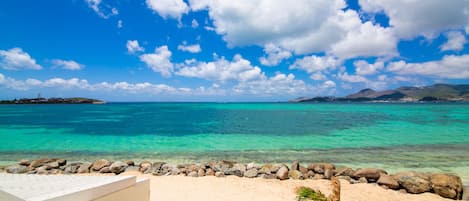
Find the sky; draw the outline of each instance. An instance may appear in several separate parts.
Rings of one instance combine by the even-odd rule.
[[[39,94],[44,97],[86,97],[114,101],[281,101],[299,97],[330,96],[343,96],[365,88],[380,90],[395,88],[402,86],[423,86],[438,83],[469,84],[469,0],[425,0],[297,0],[293,1],[275,0],[46,0],[16,0],[12,1],[0,1],[0,99],[35,97]]]

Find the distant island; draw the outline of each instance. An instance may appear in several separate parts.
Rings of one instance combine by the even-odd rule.
[[[324,96],[320,96],[312,98],[301,97],[288,102],[469,102],[469,84],[458,85],[444,84],[436,84],[431,86],[415,87],[410,87],[406,86],[391,90],[377,91],[368,88],[359,91],[359,92],[342,97]]]
[[[94,99],[84,98],[80,97],[68,98],[43,98],[39,96],[36,98],[26,98],[10,100],[0,100],[0,104],[103,104],[106,102],[105,101]]]

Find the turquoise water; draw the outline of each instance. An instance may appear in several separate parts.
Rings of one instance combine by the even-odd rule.
[[[351,166],[375,166],[393,170],[413,169],[456,172],[469,180],[469,104],[298,104],[276,103],[111,103],[102,105],[0,105],[0,161],[9,162],[25,158],[55,156],[78,160],[91,160],[102,157],[113,159],[162,160],[173,162],[197,162],[210,160],[227,159],[249,162],[287,162],[298,159],[304,162],[328,161]]]

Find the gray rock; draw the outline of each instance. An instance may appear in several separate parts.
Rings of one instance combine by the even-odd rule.
[[[335,176],[347,176],[352,177],[355,172],[352,168],[345,167],[345,168],[338,169],[337,174],[336,172]]]
[[[139,171],[139,167],[137,166],[128,166],[125,171],[128,172],[138,172]]]
[[[217,177],[225,177],[225,174],[222,172],[216,172],[215,175]]]
[[[99,173],[112,173],[110,167],[108,166],[106,166],[102,168],[99,170]]]
[[[202,177],[205,176],[205,170],[201,168],[202,169],[199,169],[197,173],[198,173],[198,177]]]
[[[152,163],[148,161],[142,161],[139,165],[139,171],[145,174],[151,173],[152,167]]]
[[[63,166],[67,164],[67,160],[65,159],[56,159],[57,163],[58,161],[59,166]]]
[[[29,167],[34,168],[40,167],[43,166],[48,163],[56,161],[58,159],[46,158],[43,158],[35,160],[30,163]]]
[[[254,163],[249,163],[246,165],[246,169],[248,170],[253,169],[257,169],[258,167],[258,165]]]
[[[192,171],[186,176],[194,177],[198,177],[198,175],[197,171]]]
[[[90,173],[90,169],[91,165],[90,163],[85,163],[81,164],[77,170],[77,173],[82,174],[86,173]]]
[[[17,165],[11,165],[13,166],[9,166],[5,168],[5,170],[7,173],[20,174],[26,173],[30,170],[29,169],[27,166]]]
[[[290,170],[289,172],[289,176],[291,179],[302,180],[304,179],[304,177],[302,173],[298,170]]]
[[[215,171],[213,169],[209,168],[206,170],[206,176],[215,176]]]
[[[132,160],[128,160],[124,162],[129,166],[134,166],[135,164],[136,163]]]
[[[368,181],[365,177],[361,177],[358,179],[358,183],[368,183]]]
[[[235,169],[240,170],[243,175],[244,173],[245,172],[247,168],[245,167],[247,166],[241,163],[237,163],[233,165],[233,169]]]
[[[77,173],[77,172],[79,168],[82,163],[72,163],[68,164],[65,168],[64,171],[65,174],[73,174]]]
[[[37,168],[36,169],[36,174],[42,174],[40,175],[49,174],[48,170],[47,172],[47,167],[46,166],[42,166]]]
[[[258,173],[257,169],[253,168],[248,170],[244,173],[244,177],[251,178],[257,177]]]
[[[277,179],[277,175],[275,174],[260,174],[258,177],[265,179]]]
[[[239,177],[243,177],[243,172],[241,170],[233,168],[231,168],[227,170],[223,173],[226,175],[234,175]]]
[[[59,174],[63,173],[63,171],[59,169],[53,169],[49,171],[49,174]]]
[[[387,174],[387,172],[381,169],[373,168],[363,168],[365,169],[360,169],[356,170],[352,176],[353,178],[357,178],[364,177],[368,180],[371,181],[377,181],[379,178],[381,174]]]
[[[44,165],[45,166],[47,170],[54,169],[56,169],[60,167],[59,162],[57,161],[53,161],[55,162],[51,162]]]
[[[433,174],[431,177],[431,183],[433,191],[437,194],[443,197],[457,200],[462,199],[463,193],[463,185],[460,177],[456,176],[457,175],[441,174]]]
[[[290,170],[299,170],[299,168],[300,164],[299,166],[299,161],[293,161],[291,166]]]
[[[287,167],[286,166],[282,166],[276,173],[277,178],[281,180],[285,180],[289,178],[289,171]]]
[[[321,179],[325,179],[324,175],[317,173],[319,174],[315,174],[313,177],[313,179],[317,179],[315,180]]]
[[[315,175],[314,171],[310,170],[309,170],[305,176],[308,178],[313,179]]]
[[[379,179],[378,178],[377,184],[385,186],[391,189],[399,189],[399,183],[392,177],[388,175],[384,174],[382,174]]]
[[[324,178],[327,179],[331,179],[333,175],[333,169],[327,168],[329,169],[325,169],[324,172]]]
[[[217,172],[225,172],[229,169],[233,167],[235,163],[230,161],[223,160],[218,162],[214,165],[213,169]]]
[[[392,175],[392,176],[408,193],[417,194],[427,192],[429,192],[431,189],[430,177],[426,174],[414,172],[403,172]]]
[[[29,166],[31,163],[32,162],[26,159],[23,159],[19,161],[18,165],[27,166]]]
[[[103,168],[105,167],[109,167],[111,164],[111,162],[105,159],[101,159],[97,160],[92,163],[91,170],[95,171],[99,171]]]
[[[128,166],[127,163],[121,161],[117,161],[113,163],[112,163],[110,167],[109,167],[111,172],[117,174],[119,174],[125,171],[125,170]]]

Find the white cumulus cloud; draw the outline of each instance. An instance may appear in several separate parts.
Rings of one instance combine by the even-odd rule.
[[[155,53],[145,54],[144,54],[139,57],[141,61],[145,63],[149,68],[165,77],[170,77],[172,74],[174,70],[174,66],[172,62],[171,61],[171,57],[172,53],[169,50],[167,46],[162,46],[155,49]]]
[[[320,56],[312,55],[310,56],[306,56],[300,59],[298,59],[288,68],[293,69],[298,69],[303,70],[309,73],[313,73],[322,71],[328,69],[334,69],[340,65],[342,64],[342,62],[336,58],[331,56]]]
[[[187,44],[184,40],[183,44],[178,45],[178,50],[184,51],[192,53],[198,53],[202,51],[200,45],[198,44],[191,45],[187,45]]]
[[[0,50],[0,67],[6,70],[24,70],[26,69],[39,70],[43,68],[40,65],[36,63],[36,60],[31,57],[27,52],[25,52],[20,48],[13,48],[9,50]]]
[[[75,61],[71,60],[65,60],[55,59],[51,61],[53,62],[52,63],[54,68],[60,68],[68,70],[80,70],[85,67],[84,66],[83,64],[80,64]]]
[[[181,19],[182,15],[186,14],[189,12],[189,8],[187,4],[182,0],[146,0],[147,7],[158,13],[163,19],[171,18],[179,20]]]
[[[292,56],[291,52],[278,47],[271,43],[270,43],[266,45],[265,44],[264,51],[266,55],[267,53],[267,56],[261,57],[260,60],[261,64],[265,65],[266,66],[273,66],[277,65],[283,60],[291,57]]]
[[[133,54],[135,53],[144,51],[144,48],[140,46],[138,41],[136,40],[128,40],[126,46],[129,54]]]
[[[237,81],[245,81],[250,80],[257,79],[264,76],[264,75],[259,67],[251,65],[250,61],[245,59],[240,55],[235,55],[232,61],[227,60],[223,57],[221,58],[217,58],[211,62],[199,62],[194,60],[186,62],[185,64],[180,64],[180,69],[175,73],[178,75],[188,77],[192,77],[204,79],[214,81],[219,81],[223,82],[232,80]]]
[[[371,75],[375,74],[380,70],[384,68],[384,62],[380,61],[378,61],[373,64],[368,63],[367,61],[361,60],[356,60],[353,64],[355,67],[356,74],[361,75]]]
[[[445,43],[440,47],[442,51],[446,51],[453,50],[458,51],[462,50],[467,42],[466,36],[462,33],[458,31],[452,31],[445,34],[447,38],[448,39],[446,43]]]
[[[102,18],[107,19],[112,16],[118,15],[119,12],[118,12],[117,8],[111,6],[102,2],[102,0],[85,0],[85,1],[88,5],[96,14]]]
[[[408,63],[404,61],[400,61],[389,63],[387,66],[387,70],[401,75],[420,75],[438,77],[442,78],[461,79],[469,79],[469,53],[464,55],[448,55],[444,56],[441,60],[431,61],[419,63]]]
[[[384,12],[389,18],[389,23],[393,28],[398,36],[402,38],[410,39],[414,37],[422,35],[428,38],[433,38],[439,35],[440,32],[451,29],[463,29],[469,25],[469,4],[467,0],[452,0],[448,1],[434,0],[427,0],[423,1],[411,0],[359,0],[359,4],[365,12],[374,13]]]

